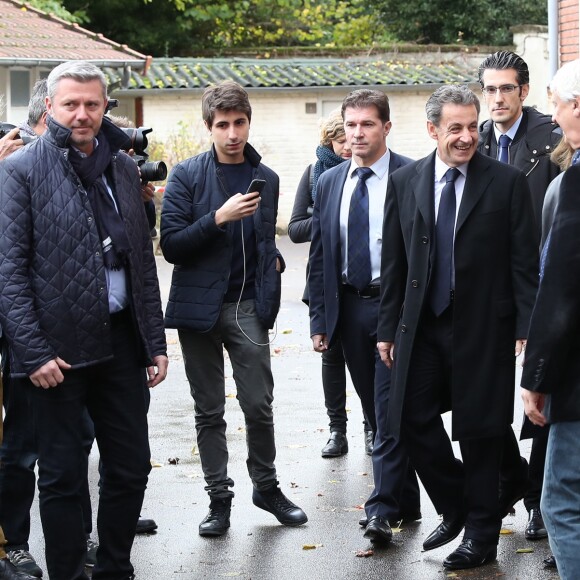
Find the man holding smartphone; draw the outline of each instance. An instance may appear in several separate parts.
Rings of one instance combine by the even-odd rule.
[[[202,100],[202,116],[214,142],[211,150],[180,163],[170,173],[164,196],[161,221],[161,245],[165,258],[175,265],[166,313],[166,327],[178,329],[186,372],[194,402],[198,447],[210,502],[209,512],[199,525],[201,536],[222,536],[229,528],[233,481],[227,473],[228,455],[224,414],[225,407],[224,348],[228,351],[237,389],[237,397],[245,417],[248,449],[247,467],[253,484],[253,503],[271,513],[284,525],[297,526],[307,522],[306,514],[286,498],[279,487],[274,462],[276,456],[272,407],[273,389],[268,332],[273,327],[280,305],[281,275],[285,264],[275,245],[275,229],[278,205],[279,177],[261,162],[261,157],[248,142],[252,110],[246,90],[231,80],[206,88]]]

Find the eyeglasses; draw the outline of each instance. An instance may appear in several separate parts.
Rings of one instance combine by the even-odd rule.
[[[518,88],[522,86],[520,85],[506,84],[499,87],[491,86],[487,86],[482,88],[482,93],[487,96],[495,96],[498,90],[503,95],[511,94]]]

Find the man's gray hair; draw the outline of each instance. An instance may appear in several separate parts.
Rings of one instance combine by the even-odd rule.
[[[56,93],[58,84],[60,80],[67,78],[83,83],[89,82],[93,80],[99,80],[103,89],[103,95],[106,100],[107,96],[107,85],[105,76],[100,69],[93,64],[86,61],[68,61],[57,66],[51,71],[47,79],[48,97],[53,99]]]
[[[550,84],[550,90],[554,93],[563,101],[571,101],[580,95],[580,58],[563,65],[555,74]]]
[[[427,102],[425,108],[428,121],[432,122],[435,126],[439,126],[441,119],[443,106],[446,104],[454,104],[464,106],[475,105],[478,116],[480,112],[480,103],[478,98],[474,92],[465,85],[444,85],[432,93]]]
[[[46,79],[41,79],[36,82],[33,88],[28,107],[28,125],[33,129],[37,127],[46,111],[47,81]]]

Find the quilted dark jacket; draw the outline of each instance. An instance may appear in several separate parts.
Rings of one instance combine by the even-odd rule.
[[[112,356],[105,270],[101,254],[101,244],[87,194],[68,160],[68,142],[70,131],[49,117],[47,133],[0,163],[0,323],[10,344],[11,370],[14,376],[27,376],[57,356],[77,369],[104,361]],[[128,271],[133,313],[143,346],[143,366],[150,364],[152,357],[167,353],[156,268],[141,195],[137,167],[128,155],[118,150],[125,135],[105,118],[102,129],[115,153],[112,160],[114,188],[131,247]]]
[[[224,176],[216,162],[214,148],[175,166],[169,177],[164,195],[161,222],[161,246],[166,260],[175,265],[166,313],[166,327],[206,332],[216,324],[228,286],[233,243],[240,243],[232,239],[233,224],[229,223],[219,228],[215,222],[215,213],[230,196]],[[253,177],[266,180],[258,211],[254,215],[254,226],[258,259],[255,284],[255,304],[257,317],[266,328],[273,327],[280,305],[281,273],[276,271],[276,259],[280,258],[283,272],[284,263],[275,245],[275,228],[278,208],[279,178],[272,170],[260,163],[260,155],[247,143],[243,153],[254,168]]]

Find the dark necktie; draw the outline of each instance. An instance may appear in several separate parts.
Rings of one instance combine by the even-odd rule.
[[[504,134],[505,135],[500,135],[499,140],[499,161],[508,164],[509,162],[509,146],[511,142],[511,138]]]
[[[348,221],[347,266],[348,283],[360,290],[364,289],[371,281],[371,271],[369,241],[369,202],[366,181],[373,173],[372,169],[364,167],[356,170],[358,181],[351,197]]]
[[[440,316],[450,304],[452,285],[452,271],[453,249],[456,209],[455,179],[461,174],[457,168],[451,168],[445,173],[446,183],[442,191],[436,225],[436,235],[435,258],[429,300],[432,311],[436,316]]]

